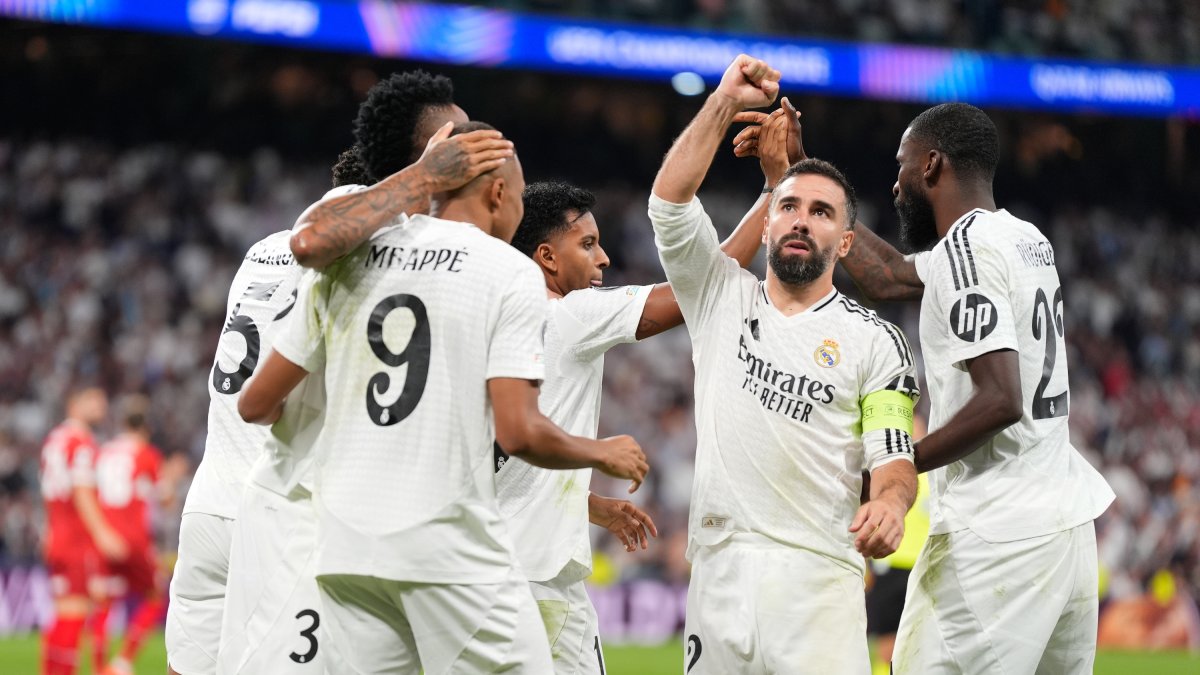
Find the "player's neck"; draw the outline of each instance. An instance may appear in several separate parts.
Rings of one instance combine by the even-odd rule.
[[[797,285],[787,284],[782,281],[768,268],[765,285],[767,295],[772,305],[784,316],[790,316],[804,312],[817,302],[829,294],[833,288],[832,279],[832,274],[827,274],[808,284]]]
[[[91,432],[91,425],[82,420],[77,417],[68,416],[64,422],[68,426],[81,430]]]
[[[547,289],[547,294],[550,299],[560,299],[566,295],[570,290],[564,291],[558,283],[554,275],[548,270],[539,264]]]
[[[940,237],[944,237],[951,227],[968,212],[977,209],[996,211],[997,209],[990,185],[963,186],[955,193],[934,206],[938,233]]]
[[[431,215],[440,219],[470,223],[488,235],[493,235],[493,220],[489,211],[470,201],[457,199],[441,203],[435,204],[431,211]]]

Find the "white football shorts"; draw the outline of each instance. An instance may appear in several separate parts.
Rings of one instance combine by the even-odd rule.
[[[322,575],[318,577],[324,611],[323,624],[330,648],[324,662],[329,675],[366,675],[386,672],[390,675],[450,675],[484,673],[543,675],[553,672],[546,632],[527,580],[515,570],[505,582],[497,584],[435,584],[406,582],[359,575]]]
[[[204,513],[187,513],[181,518],[178,558],[171,580],[165,635],[169,666],[182,675],[215,675],[227,580],[233,520]]]
[[[987,543],[969,530],[929,536],[910,577],[893,657],[893,672],[898,674],[1019,673],[1069,675],[1091,673],[1096,651],[1098,612],[1097,549],[1093,522],[1060,532],[1012,542]]]
[[[557,579],[545,582],[530,582],[530,588],[537,603],[549,642],[555,675],[604,675],[606,671],[599,634],[598,617],[582,580],[564,582]]]
[[[864,581],[861,574],[844,564],[812,551],[785,546],[758,534],[736,533],[718,545],[699,547],[694,557],[687,601],[684,670],[689,675],[728,675],[732,673],[762,673],[870,675],[870,667],[866,628]]]
[[[223,675],[272,673],[276,674],[321,675],[324,671],[323,659],[326,649],[322,634],[320,597],[315,578],[315,552],[317,520],[310,493],[299,487],[286,497],[251,483],[244,491],[233,533],[224,619],[222,626],[218,673]]]

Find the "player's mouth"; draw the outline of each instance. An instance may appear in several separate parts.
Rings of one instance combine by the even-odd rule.
[[[603,286],[603,279],[592,279],[590,282],[591,287],[595,288],[599,288]]]
[[[808,243],[799,239],[793,240],[783,244],[784,250],[794,254],[806,254],[811,253],[812,249]]]

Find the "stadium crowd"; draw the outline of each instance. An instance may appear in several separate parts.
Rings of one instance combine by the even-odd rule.
[[[328,171],[320,165],[285,165],[269,150],[242,159],[160,145],[115,149],[95,142],[0,143],[0,213],[6,238],[0,263],[0,460],[4,556],[10,563],[37,558],[37,455],[43,435],[57,420],[68,387],[94,381],[114,393],[149,392],[153,400],[152,418],[160,446],[198,460],[203,447],[208,369],[225,310],[224,295],[243,249],[269,232],[287,228],[309,196],[323,190]],[[1200,395],[1200,233],[1159,218],[1137,224],[1108,208],[1065,209],[1045,219],[1066,282],[1068,335],[1074,349],[1071,420],[1076,441],[1114,484],[1119,500],[1101,522],[1101,551],[1116,593],[1133,593],[1151,573],[1171,563],[1188,572],[1193,590],[1200,586]],[[601,433],[633,433],[653,453],[654,471],[640,498],[655,513],[665,536],[648,556],[621,557],[612,542],[602,542],[635,575],[680,575],[679,543],[685,528],[694,438],[691,416],[691,366],[686,334],[678,330],[662,339],[616,350],[609,361]],[[644,209],[644,191],[632,185],[599,189],[604,236],[620,241],[620,269],[609,274],[608,283],[647,282],[661,277]],[[734,222],[747,197],[732,192],[707,196],[717,222]],[[897,314],[909,334],[916,334],[915,310]]]
[[[154,65],[118,56],[112,67],[129,66],[126,79],[93,82],[104,127],[66,120],[63,105],[11,120],[0,132],[0,561],[0,567],[37,561],[39,542],[38,450],[46,433],[61,417],[65,392],[82,383],[100,384],[112,394],[143,392],[152,396],[151,421],[158,446],[198,464],[205,437],[206,386],[231,278],[249,244],[271,232],[289,228],[302,209],[329,186],[329,164],[346,141],[355,93],[370,86],[372,69],[323,66],[322,56],[287,57],[275,66],[239,69],[247,52],[227,46],[221,57],[192,56],[225,86],[198,127],[171,127],[190,103],[185,95],[161,100],[161,114],[132,113],[129,92],[157,77]],[[997,184],[1011,211],[1040,225],[1052,241],[1064,283],[1072,381],[1071,422],[1075,444],[1107,477],[1119,499],[1096,525],[1110,599],[1140,595],[1160,569],[1176,575],[1178,589],[1200,597],[1200,243],[1194,208],[1179,208],[1200,181],[1186,161],[1149,163],[1132,173],[1123,163],[1137,151],[1156,158],[1167,154],[1162,123],[997,113],[1005,155]],[[648,283],[663,279],[646,214],[648,187],[664,148],[695,106],[651,85],[592,81],[574,82],[551,102],[545,93],[565,83],[520,73],[490,78],[456,71],[463,107],[513,137],[530,179],[566,178],[597,192],[597,216],[613,265],[605,283]],[[649,551],[627,556],[612,537],[597,537],[598,549],[618,566],[620,578],[686,579],[683,546],[695,443],[692,419],[692,367],[687,333],[678,329],[646,344],[617,348],[608,359],[600,434],[631,433],[647,448],[653,472],[635,499],[656,517],[661,535]],[[903,105],[793,98],[804,113],[809,150],[842,165],[863,196],[862,221],[894,238],[890,199],[895,141],[911,111]],[[719,229],[729,230],[758,193],[757,166],[724,158],[701,196]],[[27,62],[0,91],[42,81],[36,72],[79,66],[89,40],[68,47],[32,38],[4,57]],[[1187,48],[1170,59],[1200,61],[1196,16],[1172,24],[1190,40],[1162,40],[1153,48]],[[917,306],[880,308],[915,337]],[[822,8],[898,7],[906,4],[841,1]],[[596,491],[620,495],[624,488],[597,477]],[[179,518],[163,513],[168,547]],[[1151,17],[1167,3],[1139,3]],[[1035,19],[1050,10],[1030,2],[1028,12]],[[292,120],[267,130],[261,119]],[[299,90],[325,93],[290,99]],[[1121,190],[1095,189],[1118,180]],[[542,2],[537,9],[571,4]]]
[[[468,3],[538,12],[655,23],[701,29],[956,47],[1015,54],[1046,55],[1155,63],[1200,64],[1200,8],[1194,3],[1177,0],[1142,2],[1127,0],[870,0],[674,0],[511,0],[500,3]]]

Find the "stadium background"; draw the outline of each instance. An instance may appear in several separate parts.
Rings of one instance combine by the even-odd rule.
[[[957,97],[986,103],[1002,134],[997,203],[1042,227],[1053,242],[1064,285],[1071,370],[1073,440],[1111,482],[1119,498],[1097,524],[1107,606],[1128,610],[1112,637],[1125,648],[1200,648],[1195,600],[1200,590],[1200,235],[1200,6],[1193,2],[820,0],[534,0],[499,3],[501,12],[459,12],[469,26],[448,34],[443,13],[461,11],[452,6],[351,3],[362,13],[393,11],[392,35],[376,26],[366,43],[321,41],[335,30],[304,23],[305,7],[332,13],[333,3],[202,0],[159,2],[0,2],[0,163],[0,637],[0,653],[16,654],[49,609],[38,555],[41,520],[36,461],[44,433],[62,417],[63,395],[75,383],[99,382],[111,393],[150,393],[157,444],[192,469],[203,450],[208,374],[232,275],[251,242],[290,225],[328,187],[331,163],[351,141],[350,120],[368,88],[382,75],[418,65],[453,77],[460,106],[513,138],[529,180],[566,179],[596,192],[603,243],[614,262],[605,283],[648,283],[663,279],[645,212],[648,190],[663,153],[703,100],[672,90],[669,68],[599,59],[539,64],[523,42],[498,49],[496,32],[533,25],[697,38],[714,30],[769,34],[762,48],[856,49],[865,74],[881,42],[982,51],[896,51],[885,54],[888,67],[847,86],[836,57],[825,81],[784,83],[784,91],[803,113],[807,151],[840,165],[858,189],[866,224],[895,239],[891,201],[895,148],[906,123],[931,101]],[[608,358],[601,434],[631,433],[648,449],[653,473],[635,499],[652,513],[662,534],[649,551],[628,555],[598,532],[595,598],[609,645],[670,643],[681,628],[687,569],[683,554],[694,442],[690,350],[685,331],[678,329],[644,344],[616,349]],[[986,54],[1021,55],[1034,67],[1115,69],[1173,87],[1138,95],[1003,99],[1003,60]],[[756,163],[724,151],[700,194],[719,228],[729,229],[754,200],[762,180]],[[190,24],[138,24],[121,12],[144,5],[184,7]],[[238,5],[298,11],[235,27]],[[884,306],[879,309],[915,338],[917,307]],[[164,548],[171,548],[179,514],[161,513]],[[958,70],[917,88],[932,61]],[[619,495],[624,489],[597,479],[596,491]],[[812,65],[803,49],[780,57]],[[182,35],[127,31],[140,26]],[[1200,662],[1180,656],[1183,672]],[[418,56],[405,62],[378,54]]]

